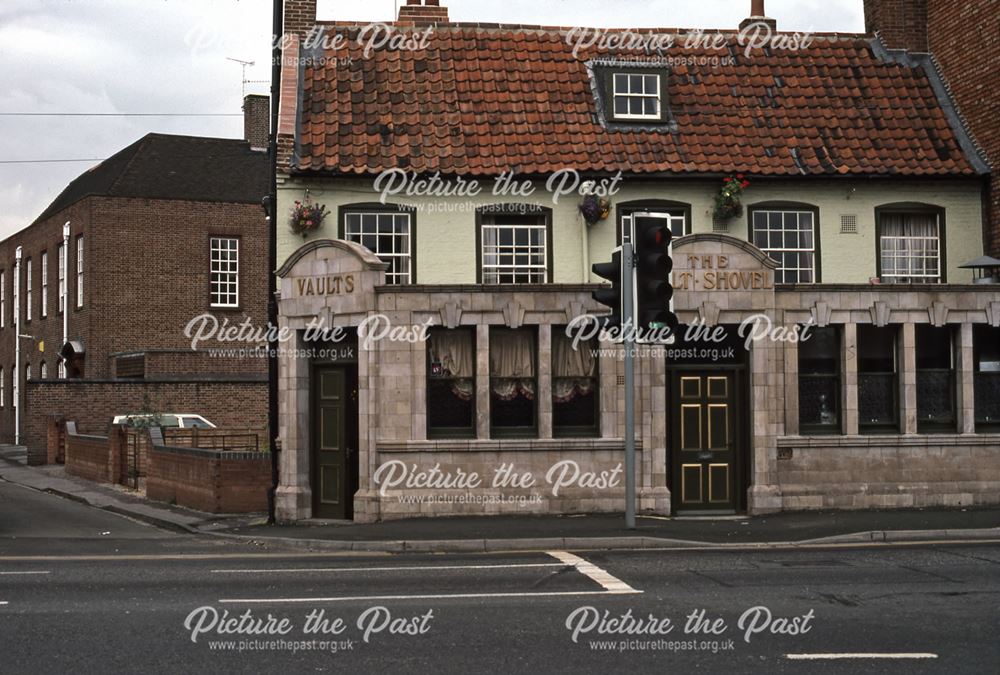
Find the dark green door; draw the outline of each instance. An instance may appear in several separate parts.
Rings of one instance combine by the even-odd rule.
[[[735,511],[737,507],[737,477],[741,472],[737,463],[741,456],[737,434],[739,409],[736,403],[736,374],[728,371],[688,372],[675,372],[672,384],[672,441],[673,453],[671,486],[675,512],[724,511]]]
[[[349,367],[325,367],[314,370],[312,457],[313,518],[348,519],[353,515],[353,497],[357,487],[357,401],[356,370]]]

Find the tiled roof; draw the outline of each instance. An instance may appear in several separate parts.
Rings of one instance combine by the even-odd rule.
[[[269,170],[267,153],[252,151],[247,141],[239,140],[150,133],[74,179],[66,187],[34,222],[42,221],[87,196],[127,197],[258,204],[268,192]]]
[[[542,174],[565,168],[596,172],[715,174],[739,171],[756,175],[975,175],[978,160],[963,153],[964,132],[946,101],[943,106],[927,69],[878,57],[868,36],[826,34],[802,50],[715,51],[683,47],[683,39],[664,53],[674,58],[667,87],[674,126],[623,130],[601,125],[586,61],[614,56],[591,48],[575,56],[563,29],[487,28],[454,24],[437,26],[427,48],[419,51],[381,49],[366,58],[357,40],[357,27],[331,26],[330,30],[350,33],[349,46],[325,53],[327,65],[303,65],[298,141],[294,170],[371,175],[388,168],[467,175],[495,175],[507,169],[522,174]],[[711,65],[710,58],[735,56],[735,65]]]

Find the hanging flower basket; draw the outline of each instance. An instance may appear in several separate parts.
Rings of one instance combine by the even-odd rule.
[[[292,231],[305,237],[311,232],[319,228],[322,224],[329,212],[324,205],[317,204],[313,204],[307,193],[304,201],[295,201],[294,205],[291,211],[290,222],[289,224]]]
[[[742,214],[743,208],[741,201],[743,191],[750,186],[750,181],[742,174],[723,178],[723,184],[719,192],[715,197],[713,215],[716,219],[727,220]]]
[[[600,198],[594,195],[586,195],[579,207],[580,211],[588,225],[593,225],[600,221],[605,219],[610,215],[611,203],[609,199],[605,198]]]

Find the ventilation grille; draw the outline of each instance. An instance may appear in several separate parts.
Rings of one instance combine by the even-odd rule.
[[[713,232],[729,232],[729,223],[728,219],[721,218],[717,217],[713,217]]]
[[[617,376],[617,385],[620,386],[624,386],[625,382],[625,378],[624,375],[621,375]]]
[[[857,227],[857,215],[841,215],[841,228],[840,230],[841,234],[855,234],[858,232]]]

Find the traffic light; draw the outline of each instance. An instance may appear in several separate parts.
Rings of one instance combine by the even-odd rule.
[[[641,330],[670,328],[672,334],[677,332],[680,323],[672,310],[673,285],[671,272],[673,267],[671,242],[672,234],[668,219],[657,216],[637,214],[633,215],[636,277],[636,327]]]
[[[620,249],[613,253],[611,262],[592,264],[592,273],[612,283],[610,288],[605,288],[592,292],[592,296],[595,301],[610,308],[612,312],[610,316],[599,319],[605,329],[620,328],[622,321],[622,258]]]

